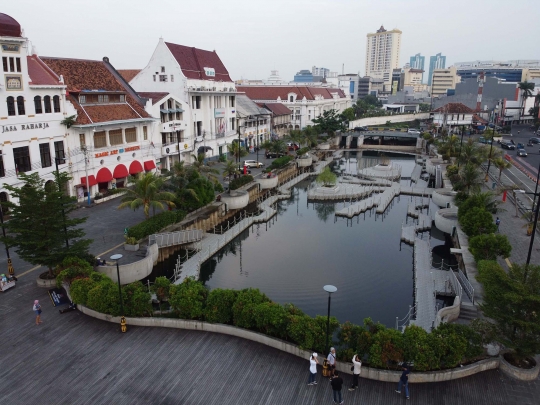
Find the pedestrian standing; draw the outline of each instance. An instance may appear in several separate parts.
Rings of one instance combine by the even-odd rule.
[[[36,325],[42,323],[40,316],[42,312],[41,305],[39,304],[39,300],[35,300],[34,302],[33,309],[36,315]]]
[[[327,358],[329,371],[329,375],[330,381],[333,377],[336,364],[336,352],[334,347],[331,347],[330,352]]]
[[[409,399],[408,378],[409,373],[410,375],[410,366],[405,364],[401,367],[403,371],[398,384],[398,389],[395,391],[399,394],[401,393],[402,385],[403,387],[404,385],[405,389],[406,398]]]
[[[318,360],[317,358],[318,356],[316,352],[314,352],[310,358],[310,374],[309,378],[308,385],[316,385],[317,383],[315,380],[316,377]]]
[[[497,217],[495,222],[497,229],[497,233],[501,232],[500,231],[499,229],[501,221],[499,217]]]
[[[358,382],[359,376],[361,372],[361,367],[362,363],[360,357],[359,359],[358,355],[354,355],[352,360],[353,366],[353,383],[351,387],[350,386],[349,391],[354,391],[358,386]]]
[[[334,403],[339,404],[343,404],[342,391],[341,393],[343,383],[343,379],[339,376],[338,370],[334,372],[334,377],[331,381],[331,385],[333,390],[333,399]]]

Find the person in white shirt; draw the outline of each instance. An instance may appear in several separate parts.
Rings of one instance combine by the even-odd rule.
[[[352,360],[353,366],[353,383],[349,391],[354,391],[358,386],[358,382],[359,376],[361,372],[361,367],[362,363],[360,357],[359,359],[358,355],[354,355]]]
[[[331,347],[330,352],[327,358],[329,370],[329,376],[330,380],[333,378],[334,372],[336,365],[336,352],[334,347]]]
[[[317,364],[319,364],[317,358],[317,353],[313,353],[311,357],[310,358],[310,374],[309,378],[308,385],[315,385],[318,383],[315,381],[317,370]]]

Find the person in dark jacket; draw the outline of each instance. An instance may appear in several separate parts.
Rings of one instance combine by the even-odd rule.
[[[401,389],[404,384],[405,390],[406,398],[409,399],[408,378],[409,373],[410,375],[410,366],[406,364],[405,363],[402,367],[403,371],[398,384],[398,389],[395,391],[399,394],[401,393]]]
[[[334,403],[339,404],[343,404],[342,393],[343,380],[339,375],[338,371],[336,369],[334,372],[334,376],[331,381],[331,385],[333,390],[333,399]]]

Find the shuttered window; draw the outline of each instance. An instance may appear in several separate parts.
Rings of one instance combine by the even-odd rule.
[[[107,146],[106,137],[106,132],[104,131],[100,131],[102,132],[95,132],[94,135],[94,147],[97,148],[102,148]]]
[[[119,130],[113,130],[109,131],[109,141],[111,146],[118,145],[119,145],[123,143],[122,134],[122,129],[117,129]]]
[[[137,137],[136,128],[134,127],[132,128],[127,128],[125,129],[125,133],[126,143],[132,143],[137,142]]]

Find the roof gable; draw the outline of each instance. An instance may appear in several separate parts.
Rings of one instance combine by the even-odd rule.
[[[469,114],[474,113],[474,110],[461,103],[448,103],[434,110],[434,112],[435,112],[452,113],[450,114],[460,113]]]
[[[118,73],[128,82],[129,82],[142,70],[140,69],[117,69]]]
[[[208,51],[196,48],[165,42],[165,43],[169,50],[180,66],[183,73],[187,78],[204,80],[223,81],[232,82],[228,72],[221,60],[215,51]],[[209,68],[214,69],[215,76],[206,75],[205,68]]]
[[[304,97],[308,100],[315,100],[319,96],[324,99],[333,99],[335,93],[340,99],[347,98],[345,94],[341,89],[321,87],[301,86],[237,86],[237,91],[245,92],[247,96],[253,100],[279,100],[288,101],[288,95],[292,93],[296,94],[298,100],[302,100]]]
[[[30,84],[35,85],[53,85],[58,86],[62,85],[58,76],[46,65],[41,60],[36,54],[31,56],[27,56],[28,73],[30,77]]]

